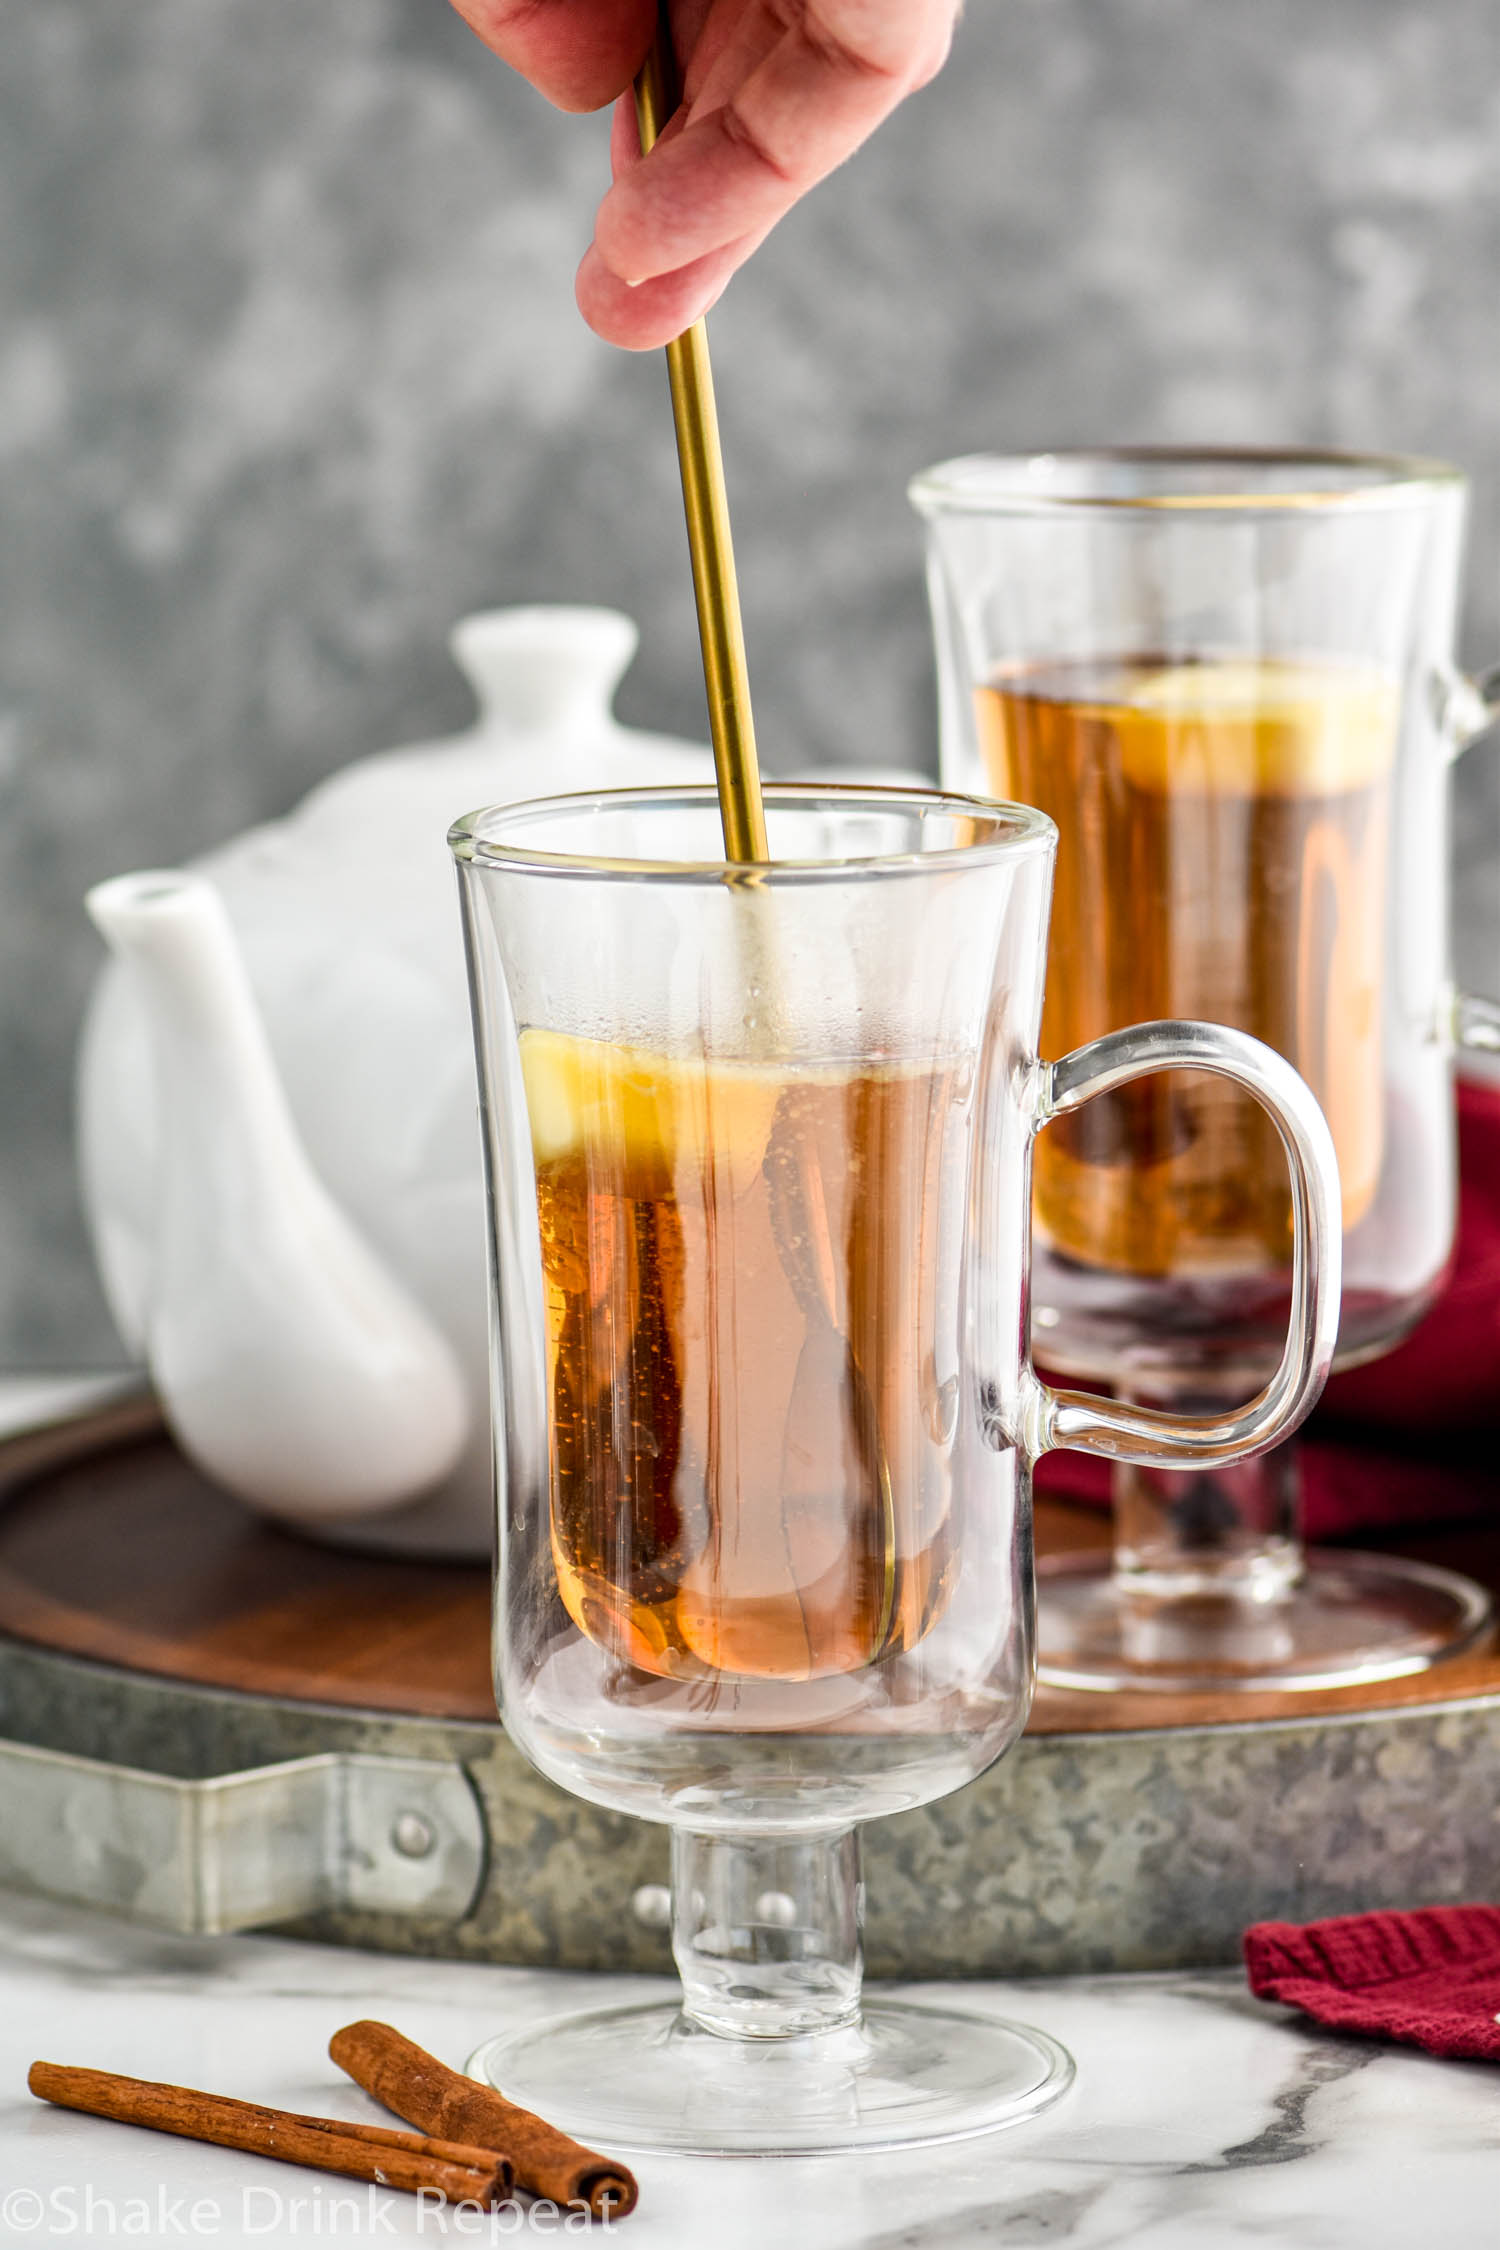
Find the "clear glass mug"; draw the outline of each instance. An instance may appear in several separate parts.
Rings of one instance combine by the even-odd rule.
[[[855,1824],[948,1794],[984,1770],[1022,1731],[1033,1685],[1030,1465],[1055,1444],[1177,1466],[1231,1461],[1291,1429],[1322,1386],[1338,1317],[1338,1181],[1325,1122],[1294,1071],[1243,1033],[1188,1022],[1138,1026],[1049,1064],[1037,1058],[1055,831],[1043,814],[926,792],[768,790],[770,866],[725,865],[712,790],[637,792],[492,809],[455,826],[482,1087],[493,1242],[499,1518],[495,1683],[509,1734],[542,1772],[589,1802],[671,1824],[681,2009],[616,2010],[497,2044],[475,2060],[506,2092],[608,2144],[758,2150],[892,2144],[978,2132],[1034,2109],[1067,2084],[1067,2060],[1045,2036],[980,2018],[861,2003]],[[1029,1183],[1033,1136],[1095,1095],[1189,1061],[1240,1083],[1267,1109],[1286,1153],[1294,1212],[1294,1301],[1280,1366],[1247,1411],[1196,1421],[1044,1387],[1026,1357]]]
[[[1295,1063],[1328,1115],[1340,1164],[1345,1256],[1340,1366],[1388,1351],[1428,1309],[1447,1272],[1455,1218],[1454,1042],[1496,1045],[1496,1010],[1455,998],[1449,978],[1447,779],[1452,756],[1496,720],[1500,675],[1477,688],[1456,671],[1453,652],[1465,506],[1464,480],[1445,465],[1394,458],[1124,451],[956,460],[922,474],[910,494],[927,527],[945,784],[1041,806],[1060,828],[1044,1043],[1064,1047],[1150,1014],[1204,1016],[1253,1032]],[[1098,1101],[1037,1151],[1034,1322],[1042,1361],[1134,1396],[1227,1409],[1263,1377],[1285,1325],[1291,1214],[1274,1138],[1235,1088],[1174,1076]],[[1411,1670],[1468,1643],[1486,1622],[1487,1600],[1468,1580],[1376,1557],[1303,1557],[1289,1454],[1187,1486],[1129,1467],[1115,1475],[1115,1560],[1050,1566],[1039,1593],[1042,1676],[1076,1686],[1314,1686]]]

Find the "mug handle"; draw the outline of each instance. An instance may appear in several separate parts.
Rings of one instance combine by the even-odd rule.
[[[1475,680],[1461,674],[1448,682],[1441,717],[1451,756],[1456,758],[1500,724],[1500,665]],[[1500,999],[1452,994],[1452,1039],[1457,1048],[1500,1055]]]
[[[1286,1059],[1253,1036],[1227,1027],[1179,1019],[1146,1024],[1103,1036],[1053,1064],[1039,1063],[1032,1112],[1033,1130],[1134,1079],[1157,1070],[1189,1068],[1227,1077],[1251,1093],[1270,1115],[1288,1156],[1294,1207],[1290,1325],[1280,1364],[1267,1385],[1245,1408],[1231,1415],[1186,1416],[1112,1401],[1095,1393],[1049,1389],[1027,1364],[1031,1409],[1028,1447],[1033,1457],[1062,1446],[1156,1468],[1214,1469],[1269,1448],[1295,1430],[1316,1401],[1331,1367],[1339,1319],[1342,1241],[1341,1190],[1332,1135],[1311,1089]]]

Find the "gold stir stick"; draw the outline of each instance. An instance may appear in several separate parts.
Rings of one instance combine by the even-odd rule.
[[[763,862],[769,858],[719,434],[705,322],[700,318],[666,347],[671,392],[726,856],[732,861]],[[642,154],[647,153],[678,104],[676,61],[664,0],[656,39],[634,87]]]
[[[699,318],[666,349],[726,856],[736,862],[768,862],[769,853],[751,711],[746,660],[705,321]],[[882,1531],[882,1592],[869,1654],[881,1655],[896,1621],[897,1553],[892,1487],[873,1400],[849,1340],[836,1327],[836,1307],[820,1305],[801,1354],[790,1417],[804,1393],[822,1424],[830,1397],[843,1392],[849,1401],[856,1447],[875,1490]],[[660,2],[656,39],[634,86],[642,154],[649,151],[678,102],[677,71],[666,0]],[[815,1159],[795,1132],[791,1137],[791,1172],[805,1183],[816,1174]],[[761,930],[754,941],[763,975],[766,933]],[[775,998],[768,992],[767,1020],[775,1020]],[[830,1349],[838,1369],[830,1382],[828,1359]]]

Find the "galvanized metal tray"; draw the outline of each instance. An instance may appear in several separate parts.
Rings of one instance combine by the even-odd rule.
[[[0,1443],[0,1882],[100,1904],[171,1928],[211,1930],[267,1925],[380,1948],[567,1967],[665,1970],[666,1834],[565,1796],[524,1764],[493,1713],[488,1674],[489,1583],[483,1569],[356,1556],[271,1529],[199,1477],[171,1444],[150,1401],[137,1399]],[[1500,1654],[1490,1645],[1410,1680],[1306,1696],[1199,1698],[1039,1696],[1029,1732],[1007,1758],[962,1793],[866,1830],[868,1964],[875,1975],[923,1976],[1199,1966],[1234,1959],[1247,1922],[1495,1894],[1500,1873]],[[1407,1543],[1409,1550],[1500,1584],[1500,1530]],[[1056,1550],[1100,1539],[1097,1517],[1039,1506],[1038,1546]]]

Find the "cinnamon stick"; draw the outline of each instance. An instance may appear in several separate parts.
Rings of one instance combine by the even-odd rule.
[[[587,2148],[538,2117],[441,2063],[387,2024],[366,2019],[339,2030],[330,2041],[329,2056],[360,2085],[398,2115],[426,2131],[452,2135],[503,2150],[513,2164],[516,2186],[561,2205],[583,2205],[597,2218],[620,2218],[632,2211],[638,2199],[637,2181],[624,2165]]]
[[[398,2189],[436,2191],[449,2200],[491,2207],[508,2199],[514,2179],[509,2161],[493,2149],[358,2123],[302,2115],[184,2087],[37,2060],[28,2073],[28,2085],[34,2096],[59,2106]]]

